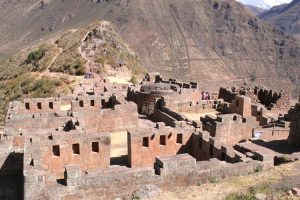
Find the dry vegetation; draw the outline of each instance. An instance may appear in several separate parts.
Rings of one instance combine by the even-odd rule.
[[[57,58],[51,66],[50,69],[51,72],[65,72],[72,75],[83,75],[85,71],[85,69],[84,65],[86,62],[79,52],[78,49],[81,44],[81,41],[84,36],[85,32],[84,30],[78,30],[80,31],[71,32],[73,31],[68,32],[58,39],[55,43],[58,47],[62,49],[62,52]]]
[[[1,81],[15,78],[25,73],[30,72],[41,72],[45,70],[51,63],[53,58],[59,51],[53,44],[49,43],[46,43],[42,44],[37,47],[27,49],[14,56],[6,61],[3,61],[0,65],[0,79]]]
[[[68,79],[60,78],[41,77],[37,77],[29,73],[24,73],[16,78],[9,80],[0,82],[0,124],[3,124],[8,105],[10,101],[16,100],[20,100],[26,98],[48,97],[57,96],[60,92],[66,93],[70,93],[72,89],[69,87],[70,83]]]
[[[297,199],[294,197],[288,196],[288,191],[293,187],[300,187],[300,169],[299,171],[300,164],[298,160],[298,162],[286,164],[265,171],[261,171],[245,176],[235,177],[226,181],[215,183],[209,182],[211,183],[203,184],[200,182],[195,186],[190,187],[186,188],[177,188],[172,191],[163,191],[159,199],[161,200],[166,199],[179,200],[177,199],[210,200],[219,200],[223,199],[230,200],[256,200],[255,194],[260,193],[266,194],[268,198],[273,200],[280,199]]]
[[[8,103],[14,100],[20,100],[25,98],[44,97],[57,96],[60,92],[67,93],[71,93],[73,84],[70,80],[74,80],[74,77],[62,76],[63,74],[68,75],[74,75],[79,76],[84,74],[86,70],[86,65],[87,59],[81,49],[82,45],[94,46],[96,42],[102,41],[101,45],[97,47],[97,54],[90,59],[103,64],[99,66],[99,71],[103,71],[104,64],[108,64],[115,65],[120,60],[124,60],[134,73],[134,77],[144,71],[138,58],[134,52],[124,43],[111,24],[106,22],[97,22],[78,30],[68,31],[60,37],[54,42],[46,41],[36,47],[32,47],[22,51],[9,59],[0,63],[0,95],[1,99],[0,108],[0,123],[3,123]],[[83,44],[83,40],[86,35],[95,32],[96,29],[99,33],[96,39],[92,39]],[[63,72],[60,74],[50,72]],[[101,26],[105,23],[105,29]]]

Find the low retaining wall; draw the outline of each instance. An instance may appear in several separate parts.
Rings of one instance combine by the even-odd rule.
[[[57,199],[70,200],[75,198],[78,199],[107,199],[122,198],[131,199],[131,194],[140,187],[147,184],[151,184],[156,185],[161,188],[170,190],[175,187],[182,186],[188,186],[225,179],[235,176],[244,175],[255,172],[255,170],[263,164],[259,161],[251,161],[246,163],[242,162],[241,163],[231,164],[214,159],[207,161],[196,162],[194,158],[187,154],[183,154],[179,155],[166,157],[156,157],[155,170],[153,168],[131,169],[123,167],[113,168],[103,171],[97,171],[93,173],[83,173],[78,165],[70,165],[66,167],[65,178],[67,186],[52,187],[45,187],[40,194],[36,193],[26,193],[25,199],[38,199],[42,196],[51,199]],[[43,180],[41,178],[36,178],[34,182],[32,178],[25,182],[25,188],[31,188],[27,191],[33,191],[44,184],[38,182]]]

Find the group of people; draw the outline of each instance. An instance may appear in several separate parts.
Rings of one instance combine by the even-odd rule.
[[[210,94],[207,92],[202,91],[202,100],[210,100],[211,98]]]

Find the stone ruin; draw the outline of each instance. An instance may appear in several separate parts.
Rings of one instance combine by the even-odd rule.
[[[273,90],[267,88],[263,86],[257,86],[253,88],[246,87],[236,88],[235,87],[229,88],[223,88],[225,87],[220,88],[219,94],[219,98],[221,98],[230,103],[237,95],[244,95],[250,97],[253,104],[260,104],[264,105],[267,109],[281,110],[286,109],[288,110],[290,107],[290,93],[286,91],[283,91],[277,92]]]
[[[170,189],[175,186],[188,186],[207,182],[211,179],[218,180],[253,173],[259,169],[267,169],[274,166],[276,159],[283,155],[256,145],[257,139],[279,140],[288,141],[290,145],[300,146],[299,122],[300,118],[300,102],[287,113],[275,119],[267,116],[268,106],[255,104],[249,95],[233,94],[221,87],[219,97],[204,101],[197,83],[184,83],[173,79],[165,80],[157,73],[149,73],[140,85],[120,85],[111,83],[107,80],[79,85],[72,95],[53,98],[28,99],[11,102],[8,109],[4,130],[0,138],[0,179],[9,180],[4,187],[3,191],[14,191],[13,193],[5,192],[0,193],[0,199],[12,198],[37,199],[93,199],[97,198],[108,199],[121,198],[130,199],[133,192],[144,185],[150,184],[165,189]],[[297,150],[289,154],[298,157]],[[120,145],[124,148],[124,152],[119,152]],[[274,95],[270,95],[272,103]],[[118,141],[123,137],[125,141]]]

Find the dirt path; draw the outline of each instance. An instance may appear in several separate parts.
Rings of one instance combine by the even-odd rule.
[[[232,179],[222,182],[213,184],[211,183],[207,184],[203,184],[199,183],[199,186],[193,186],[185,188],[175,188],[174,191],[163,191],[158,200],[172,199],[173,200],[189,199],[194,200],[218,200],[225,199],[229,194],[234,193],[244,192],[251,187],[256,186],[260,184],[267,183],[275,183],[288,184],[291,182],[296,182],[300,183],[300,161],[291,163],[272,168],[272,169],[249,175],[245,176],[236,177]],[[294,177],[298,177],[299,180],[293,180]]]
[[[55,46],[59,51],[52,59],[50,63],[45,71],[47,73],[51,73],[50,70],[50,69],[52,65],[60,54],[62,53],[63,49],[59,47],[58,46],[58,45],[53,42],[53,43]]]

